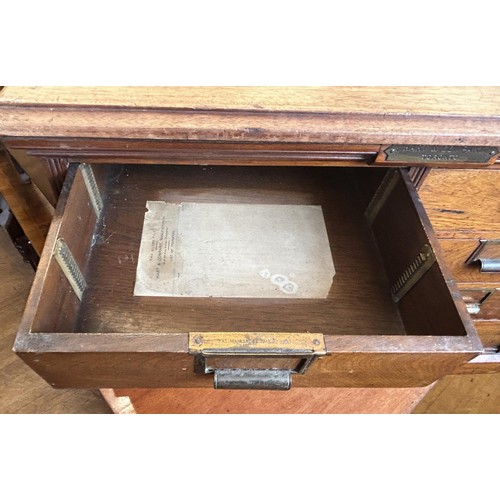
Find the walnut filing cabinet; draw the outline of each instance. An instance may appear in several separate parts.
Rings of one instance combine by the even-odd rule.
[[[20,357],[54,387],[199,387],[273,389],[296,387],[423,387],[449,373],[485,373],[499,370],[500,318],[500,237],[498,189],[500,130],[500,88],[383,87],[285,88],[233,87],[191,88],[5,87],[0,94],[0,137],[12,161],[18,163],[57,207],[14,347]],[[203,297],[137,297],[133,292],[146,201],[308,205],[321,205],[336,273],[326,299],[263,299]]]

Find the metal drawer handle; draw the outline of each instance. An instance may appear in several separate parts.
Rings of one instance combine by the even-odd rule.
[[[291,386],[292,374],[304,374],[316,358],[326,354],[324,335],[316,333],[240,332],[191,332],[189,336],[189,353],[193,355],[195,372],[200,375],[213,374],[215,389],[289,390]]]
[[[240,389],[263,390],[288,390],[291,386],[291,372],[288,370],[256,369],[216,369],[214,372],[214,389]]]
[[[479,246],[467,260],[465,264],[474,264],[479,262],[481,272],[500,272],[500,240],[480,240]]]

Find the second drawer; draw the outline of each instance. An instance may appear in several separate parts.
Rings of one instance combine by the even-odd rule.
[[[486,256],[491,260],[500,261],[500,247],[499,240],[488,240],[488,245],[483,245],[483,253],[476,256],[473,262],[468,263],[469,258],[479,249],[482,241],[480,238],[466,238],[462,239],[440,239],[440,243],[445,255],[446,260],[451,269],[453,275],[458,283],[470,283],[485,284],[493,287],[500,287],[500,271],[488,272],[481,268],[481,257]],[[483,264],[486,259],[482,259]]]

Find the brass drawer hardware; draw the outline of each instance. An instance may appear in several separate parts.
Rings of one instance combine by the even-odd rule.
[[[214,387],[221,389],[247,389],[288,390],[291,386],[291,374],[304,374],[316,357],[326,354],[326,348],[323,335],[314,333],[294,333],[208,332],[195,332],[189,334],[189,352],[195,356],[195,371],[199,374],[214,374]]]
[[[97,184],[91,165],[86,163],[83,163],[78,166],[82,175],[93,207],[97,218],[100,216],[103,206],[103,202],[97,186]]]
[[[399,171],[394,169],[388,171],[385,175],[372,198],[365,211],[365,216],[369,224],[371,225],[384,205],[397,184],[400,177]]]
[[[64,239],[59,238],[56,243],[54,250],[54,256],[60,267],[64,275],[70,284],[77,297],[81,300],[86,287],[86,281],[74,257]]]
[[[397,303],[409,292],[422,277],[432,266],[436,261],[435,255],[432,249],[429,245],[425,244],[415,259],[405,270],[399,277],[392,286],[391,290],[394,302]]]
[[[471,256],[467,259],[466,264],[474,264],[479,261],[480,265],[480,272],[500,272],[500,240],[480,240],[480,243],[478,247]]]
[[[463,163],[486,164],[490,163],[494,157],[500,153],[498,147],[482,146],[450,146],[428,145],[406,145],[394,144],[383,150],[386,156],[386,161],[393,162],[424,163],[422,164],[435,163]]]

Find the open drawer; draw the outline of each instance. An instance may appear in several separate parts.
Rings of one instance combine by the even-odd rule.
[[[421,386],[429,384],[481,353],[482,347],[461,296],[442,259],[439,245],[417,194],[405,170],[393,168],[225,167],[75,164],[70,167],[15,344],[15,352],[42,377],[55,387],[196,387],[215,385],[222,388],[288,389],[292,379],[295,387],[386,387]],[[161,201],[171,204],[189,203],[320,207],[335,273],[324,297],[284,297],[164,296],[137,296],[134,292],[147,201]]]

